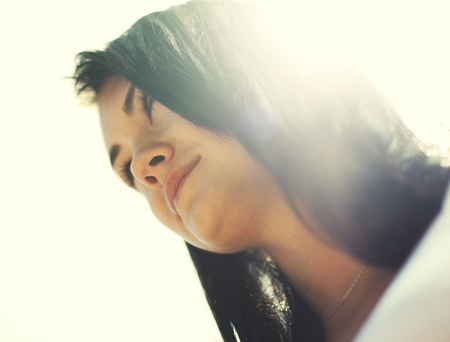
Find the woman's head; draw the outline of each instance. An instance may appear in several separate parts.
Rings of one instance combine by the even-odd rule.
[[[281,194],[276,182],[254,159],[236,138],[238,130],[262,138],[268,138],[275,128],[266,123],[260,126],[256,115],[268,109],[252,73],[256,73],[254,55],[241,49],[243,42],[251,42],[260,50],[267,46],[252,42],[248,21],[255,14],[248,5],[217,1],[213,2],[193,2],[143,17],[124,35],[111,43],[105,51],[80,53],[76,76],[79,91],[93,90],[99,107],[105,141],[113,161],[113,167],[131,184],[146,196],[157,217],[193,245],[207,250],[219,252],[233,252],[259,246],[263,243],[263,224],[275,209]],[[174,201],[180,179],[168,176],[182,172],[185,167],[189,169],[189,176],[178,206]],[[196,196],[202,198],[198,204],[192,194],[194,186]],[[153,170],[165,169],[163,173],[157,175]],[[183,197],[187,198],[184,203],[189,209],[183,208]],[[148,191],[159,187],[162,191]]]
[[[223,253],[231,253],[261,246],[267,238],[264,229],[270,222],[275,210],[279,212],[282,195],[275,182],[263,168],[257,164],[237,140],[231,136],[214,134],[193,124],[157,102],[148,107],[140,90],[136,89],[121,77],[117,75],[107,77],[99,92],[97,98],[103,135],[113,168],[123,181],[144,195],[157,218],[191,244],[205,250]]]
[[[395,238],[384,255],[377,250],[385,237],[383,232],[398,231],[401,237],[418,219],[405,219],[393,205],[399,202],[404,203],[406,216],[410,217],[406,208],[435,195],[430,186],[430,175],[440,173],[438,165],[428,166],[427,158],[417,146],[412,135],[404,126],[389,103],[361,72],[343,62],[320,57],[298,46],[297,40],[280,43],[269,18],[250,5],[223,1],[191,1],[186,4],[143,17],[123,35],[109,44],[105,50],[81,53],[75,76],[79,92],[92,89],[98,96],[112,75],[118,75],[137,88],[135,94],[141,94],[143,110],[172,113],[187,131],[200,132],[219,153],[221,146],[238,146],[239,156],[247,154],[266,170],[280,187],[303,222],[315,229],[317,221],[321,228],[355,254],[384,263],[385,259],[396,258],[397,264],[413,242],[405,243],[403,251]],[[430,217],[420,215],[419,230]],[[120,94],[124,99],[128,90],[126,84]],[[412,195],[414,204],[404,199]],[[422,191],[421,197],[414,194]]]

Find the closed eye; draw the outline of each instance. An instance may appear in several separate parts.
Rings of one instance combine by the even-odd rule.
[[[132,161],[130,160],[122,164],[121,165],[118,169],[118,173],[121,179],[128,185],[133,188],[135,188],[135,179],[131,171],[131,165]]]
[[[139,97],[139,101],[142,107],[146,113],[149,120],[151,124],[153,123],[152,120],[152,109],[154,101],[154,99],[150,97],[150,96],[143,93],[140,93]]]

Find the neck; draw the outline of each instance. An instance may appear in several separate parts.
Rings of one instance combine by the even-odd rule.
[[[322,239],[300,225],[295,217],[294,224],[288,224],[289,217],[284,215],[283,220],[277,227],[285,227],[275,235],[280,238],[278,240],[271,235],[270,243],[262,247],[275,261],[299,294],[308,301],[317,314],[323,321],[327,336],[327,341],[348,341],[355,335],[392,279],[393,273],[387,269],[365,266],[362,273],[362,263]]]

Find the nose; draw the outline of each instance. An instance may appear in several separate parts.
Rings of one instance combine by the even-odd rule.
[[[145,148],[135,153],[131,165],[131,171],[137,180],[146,186],[152,189],[158,189],[163,187],[168,170],[168,164],[172,158],[174,153],[173,148],[167,144],[159,144],[149,148]]]

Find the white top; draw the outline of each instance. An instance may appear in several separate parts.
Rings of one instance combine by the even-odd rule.
[[[427,232],[393,282],[382,297],[356,337],[355,342],[378,342],[383,341],[406,342],[450,342],[450,188],[449,186],[441,213],[436,218]]]

